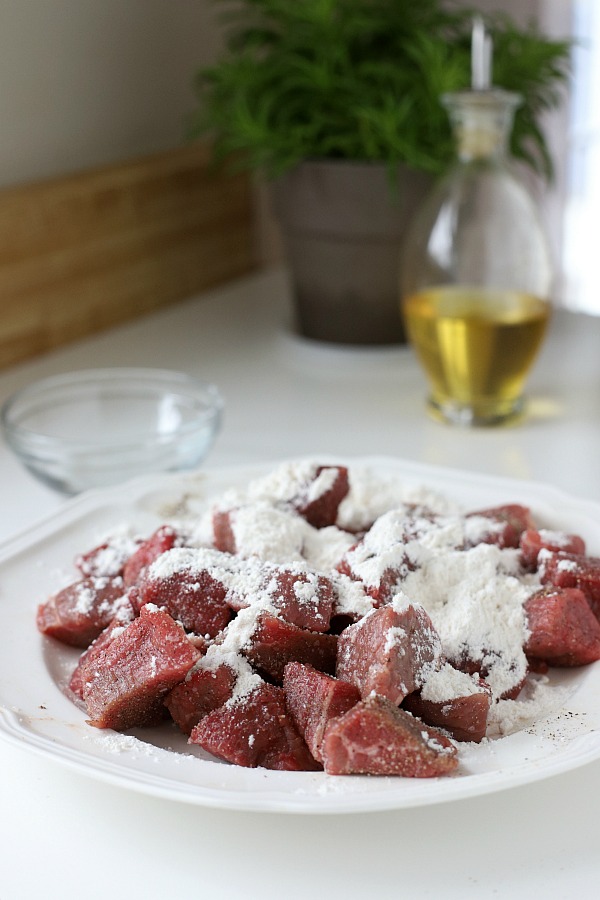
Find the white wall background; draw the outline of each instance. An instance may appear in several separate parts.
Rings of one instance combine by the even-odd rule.
[[[218,6],[213,0],[0,0],[0,188],[169,149],[183,143],[185,120],[195,105],[191,84],[195,69],[214,60],[220,47]],[[600,312],[594,265],[596,224],[600,202],[600,176],[596,177],[600,141],[597,107],[600,84],[600,0],[471,0],[484,10],[503,8],[523,22],[536,15],[549,33],[564,36],[575,21],[586,31],[579,61],[575,113],[569,120],[569,109],[550,125],[558,172],[557,187],[543,198],[557,256],[563,258],[562,279],[557,292],[558,301],[577,308]],[[268,213],[262,258],[278,256],[277,235],[269,231]]]
[[[182,142],[185,117],[194,106],[191,81],[194,70],[215,58],[219,48],[218,5],[210,0],[0,0],[0,187],[119,160],[172,147]],[[482,8],[504,8],[523,20],[541,11],[546,19],[552,18],[548,10],[568,8],[570,0],[478,0]]]
[[[170,148],[182,144],[185,117],[195,105],[190,83],[195,69],[213,59],[219,44],[214,5],[208,0],[0,0],[0,187],[61,174]]]

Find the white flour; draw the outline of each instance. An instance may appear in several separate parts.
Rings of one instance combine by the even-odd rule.
[[[404,483],[365,468],[351,471],[350,490],[339,509],[337,527],[315,530],[284,506],[302,490],[301,482],[316,470],[309,464],[280,466],[274,473],[249,485],[247,490],[224,496],[218,505],[221,510],[239,507],[231,519],[238,547],[243,554],[281,562],[303,558],[329,575],[344,554],[355,580],[336,575],[338,610],[358,619],[373,607],[362,585],[375,588],[391,569],[399,579],[393,590],[425,608],[439,633],[446,658],[457,663],[468,661],[472,668],[482,672],[493,696],[491,723],[502,732],[514,729],[519,721],[530,721],[538,709],[546,709],[553,694],[537,681],[535,692],[517,702],[499,699],[526,679],[528,665],[523,646],[528,635],[523,605],[528,596],[540,586],[537,577],[520,572],[517,552],[478,542],[501,526],[482,516],[465,516],[457,504],[423,485]],[[446,664],[424,687],[424,698],[442,700],[479,691],[478,674],[475,678]],[[356,548],[350,549],[359,538],[350,533],[370,529]],[[234,622],[227,631],[237,630]]]
[[[224,554],[205,546],[211,539],[211,510],[192,526],[195,547],[169,550],[150,567],[150,577],[167,578],[180,571],[197,572],[205,570],[227,588],[229,600],[238,596],[238,613],[197,665],[212,670],[225,663],[237,674],[234,702],[260,682],[241,652],[251,637],[262,611],[278,615],[270,581],[264,577],[270,566],[281,565],[308,578],[297,586],[296,597],[300,602],[314,602],[314,580],[319,572],[331,579],[334,591],[334,612],[358,620],[375,608],[372,595],[384,583],[391,593],[383,600],[423,606],[440,636],[444,658],[459,665],[468,664],[471,676],[444,662],[425,680],[423,698],[439,702],[481,691],[479,673],[484,676],[492,696],[489,731],[501,734],[516,730],[561,703],[561,697],[540,678],[529,678],[518,702],[500,699],[526,679],[528,666],[523,647],[528,635],[523,603],[539,586],[538,577],[520,571],[518,551],[478,542],[501,526],[482,516],[466,516],[456,503],[425,487],[362,468],[351,469],[349,495],[341,502],[336,525],[316,530],[296,513],[296,506],[322,496],[335,481],[335,469],[325,469],[316,477],[317,463],[286,464],[241,490],[225,492],[214,508],[228,514],[238,554]],[[336,570],[343,559],[351,577]]]

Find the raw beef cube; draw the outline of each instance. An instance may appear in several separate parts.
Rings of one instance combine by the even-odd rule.
[[[133,610],[130,610],[129,616],[125,617],[122,615],[115,618],[90,645],[83,653],[80,657],[77,665],[71,677],[69,684],[69,688],[79,699],[83,699],[84,681],[84,673],[87,665],[94,661],[107,646],[111,643],[114,638],[120,634],[129,622],[133,620]]]
[[[227,510],[215,509],[212,514],[213,543],[215,548],[220,551],[233,554],[237,552],[236,543],[231,518],[233,510]]]
[[[525,603],[527,622],[530,633],[525,646],[525,653],[533,658],[544,661],[553,666],[566,667],[584,665],[600,659],[600,624],[590,608],[583,592],[576,588],[549,588],[533,594]]]
[[[37,627],[43,633],[71,646],[87,648],[109,624],[116,615],[122,614],[126,620],[130,613],[131,605],[129,598],[125,594],[123,579],[119,576],[114,577],[91,577],[80,580],[59,591],[38,607],[37,615]]]
[[[313,479],[306,486],[304,491],[292,500],[292,505],[301,516],[315,528],[322,528],[335,524],[337,517],[339,505],[349,492],[348,469],[343,466],[317,466]]]
[[[164,552],[175,547],[179,539],[177,532],[170,526],[164,525],[155,531],[153,535],[141,544],[125,564],[123,571],[123,577],[126,587],[135,584],[148,566]]]
[[[363,699],[374,693],[387,698],[395,705],[399,705],[405,697],[423,684],[428,674],[439,666],[442,652],[440,639],[424,609],[418,605],[407,604],[404,600],[395,602],[372,612],[357,623],[346,628],[338,638],[338,648],[336,676],[357,686]]]
[[[333,674],[335,670],[337,643],[338,638],[334,635],[322,634],[302,629],[264,611],[260,614],[248,643],[242,648],[242,652],[252,665],[264,675],[279,683],[283,680],[285,667],[288,662],[296,661],[308,664],[321,671]]]
[[[544,675],[548,673],[550,667],[545,661],[534,657],[528,657],[529,672]]]
[[[491,693],[487,685],[480,679],[458,671],[450,663],[446,663],[428,678],[421,690],[407,696],[403,702],[402,707],[429,725],[439,727],[450,733],[455,740],[477,742],[481,741],[486,733],[487,719],[491,703]]]
[[[376,607],[376,603],[371,595],[366,591],[365,586],[362,582],[351,578],[344,574],[336,572],[330,575],[334,590],[334,597],[330,630],[334,633],[340,633],[345,627],[358,621]]]
[[[374,607],[380,607],[389,601],[397,587],[412,568],[407,555],[403,554],[397,565],[383,567],[377,574],[376,579],[372,582],[363,582],[365,591],[372,599]],[[362,542],[359,542],[355,547],[351,548],[338,565],[337,570],[340,574],[357,581],[363,581],[361,572],[358,567],[354,567],[354,558],[357,551],[361,554],[361,562],[367,562],[371,559],[376,565],[376,557],[374,553],[368,557],[362,553]]]
[[[212,755],[240,766],[293,771],[308,771],[320,768],[309,752],[286,709],[283,689],[263,683],[248,694],[209,713],[193,728],[189,742],[197,744]]]
[[[494,667],[501,657],[497,650],[493,651],[483,648],[479,657],[475,660],[469,656],[466,649],[458,656],[451,658],[451,664],[457,670],[470,676],[475,676],[480,679],[486,684],[486,678],[492,677]],[[511,662],[506,674],[506,681],[511,675],[514,681],[495,699],[502,700],[513,700],[517,698],[525,684],[529,667],[528,663],[524,675],[516,657]]]
[[[108,577],[122,575],[125,564],[141,543],[139,539],[126,535],[114,535],[103,543],[84,554],[78,555],[75,560],[75,565],[85,577]]]
[[[545,529],[538,530],[530,528],[523,532],[520,539],[521,554],[524,566],[531,571],[536,571],[539,552],[543,549],[554,552],[564,552],[585,555],[585,542],[580,536],[563,532],[552,531]]]
[[[456,749],[450,740],[440,732],[425,725],[406,711],[398,708],[387,699],[374,695],[362,700],[342,716],[332,719],[327,727],[322,747],[325,772],[332,775],[364,774],[377,775],[397,775],[407,777],[433,777],[445,775],[455,770],[458,764]]]
[[[244,559],[252,558],[275,564],[284,564],[291,560],[300,560],[307,540],[318,540],[319,531],[309,526],[303,518],[299,516],[287,500],[276,501],[273,497],[269,499],[252,499],[231,507],[218,507],[212,511],[212,544],[218,551],[236,555]]]
[[[94,659],[84,669],[82,674],[84,682],[83,698],[86,705],[91,724],[97,727],[121,730],[157,723],[163,717],[165,695],[177,684],[182,681],[200,656],[181,628],[165,611],[145,606],[139,616]]]
[[[299,731],[303,736],[312,755],[317,761],[322,762],[321,745],[323,740],[325,729],[330,720],[346,712],[360,700],[360,694],[355,686],[318,671],[312,667],[295,662],[287,664],[284,673],[283,685],[287,707]]]
[[[508,689],[500,695],[499,700],[516,700],[524,687],[528,676],[526,676],[515,683],[512,688]]]
[[[379,607],[388,602],[408,575],[416,569],[416,562],[409,552],[409,544],[420,541],[426,533],[434,531],[438,526],[435,517],[419,508],[403,505],[380,516],[360,541],[346,552],[338,568],[339,572],[363,583],[366,590]]]
[[[573,553],[556,552],[541,550],[538,557],[538,570],[541,583],[545,585],[551,585],[562,588],[578,588],[582,590],[595,616],[600,619],[600,558]]]
[[[286,621],[301,628],[323,633],[328,630],[334,601],[334,592],[332,582],[326,576],[289,567],[266,567],[265,580],[268,584],[269,597],[272,604]]]
[[[195,668],[186,680],[175,686],[165,699],[165,704],[173,719],[183,732],[189,735],[196,724],[206,715],[226,703],[232,696],[236,680],[236,675],[228,665],[223,664],[214,669]]]
[[[485,736],[491,699],[489,691],[481,691],[480,693],[465,696],[442,702],[423,700],[419,692],[409,695],[402,704],[403,708],[429,725],[442,728],[458,741],[480,742]]]
[[[507,504],[470,513],[468,517],[477,516],[486,518],[490,520],[490,528],[488,532],[479,538],[481,543],[497,544],[500,548],[518,548],[521,535],[525,530],[535,527],[528,507],[516,504]]]
[[[227,624],[231,618],[231,610],[225,601],[226,589],[220,581],[214,578],[206,570],[198,572],[183,570],[164,577],[153,577],[151,568],[142,579],[135,594],[137,603],[140,607],[148,603],[164,608],[175,619],[181,622],[185,629],[211,638],[216,636]]]

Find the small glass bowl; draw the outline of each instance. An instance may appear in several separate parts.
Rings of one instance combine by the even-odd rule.
[[[1,419],[7,442],[28,470],[45,484],[65,494],[72,495],[87,489],[113,485],[143,474],[192,469],[204,459],[213,443],[221,423],[223,403],[216,386],[194,377],[175,371],[138,368],[109,368],[78,371],[44,379],[17,392],[2,406]]]

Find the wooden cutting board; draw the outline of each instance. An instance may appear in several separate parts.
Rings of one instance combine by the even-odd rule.
[[[201,143],[175,150],[61,178],[0,190],[0,368],[179,300],[211,286],[251,271],[257,264],[254,233],[252,192],[248,177],[217,172],[211,167],[209,148]]]

